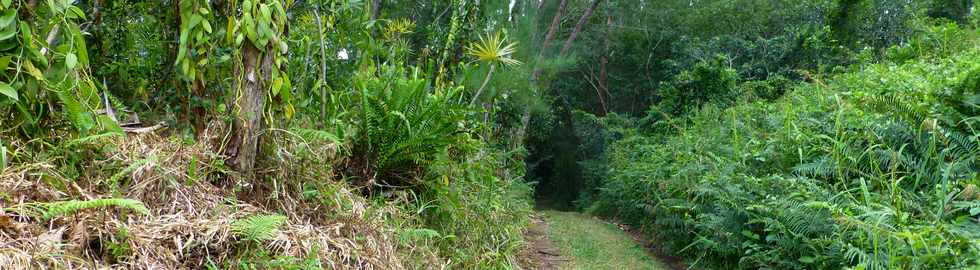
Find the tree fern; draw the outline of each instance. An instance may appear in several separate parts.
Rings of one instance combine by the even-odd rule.
[[[244,219],[237,220],[231,224],[231,228],[236,236],[243,240],[255,242],[262,242],[271,239],[278,233],[279,229],[287,219],[284,215],[273,214],[275,215],[254,215]]]

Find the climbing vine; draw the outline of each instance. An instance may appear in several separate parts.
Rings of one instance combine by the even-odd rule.
[[[0,83],[0,112],[14,120],[12,125],[3,127],[19,128],[24,134],[40,134],[51,131],[50,127],[60,127],[61,120],[67,120],[80,134],[87,134],[94,129],[118,129],[111,107],[99,114],[95,113],[109,104],[109,97],[89,75],[87,47],[79,22],[86,19],[85,13],[70,1],[43,1],[38,3],[4,0],[0,2]]]
[[[286,9],[293,4],[292,0],[283,1],[277,0],[243,0],[241,4],[242,15],[235,20],[229,20],[229,37],[234,36],[233,46],[240,52],[247,41],[263,55],[259,58],[271,57],[271,66],[262,68],[264,72],[270,72],[267,78],[242,78],[250,81],[268,79],[262,83],[268,91],[268,101],[274,106],[268,106],[265,113],[269,116],[279,113],[285,114],[286,118],[291,118],[295,111],[292,103],[291,84],[289,77],[285,70],[287,63],[286,55],[289,48],[285,39],[288,19]],[[267,122],[273,121],[274,117],[266,117]]]

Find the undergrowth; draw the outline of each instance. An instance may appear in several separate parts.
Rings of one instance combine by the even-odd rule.
[[[595,194],[581,201],[593,212],[623,219],[656,236],[674,254],[686,258],[693,267],[728,269],[961,269],[975,266],[980,255],[980,225],[977,190],[980,181],[980,133],[977,129],[980,62],[976,30],[946,24],[931,28],[909,45],[891,49],[882,62],[867,61],[850,66],[846,72],[794,86],[786,95],[772,102],[747,98],[728,108],[710,104],[684,117],[656,133],[632,132],[614,143],[602,158],[609,166],[596,175]]]

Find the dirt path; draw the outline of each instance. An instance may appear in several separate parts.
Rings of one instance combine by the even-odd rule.
[[[562,265],[566,264],[570,260],[562,256],[559,250],[550,239],[548,236],[548,224],[539,214],[535,214],[532,218],[532,222],[528,230],[525,234],[525,240],[528,241],[528,248],[522,253],[522,265],[527,269],[551,270],[556,269],[562,269]]]
[[[664,255],[652,242],[644,238],[643,234],[624,225],[602,220],[589,215],[575,212],[562,212],[549,210],[534,213],[531,219],[531,223],[525,234],[525,240],[529,243],[519,258],[521,267],[525,269],[570,269],[621,270],[626,269],[649,270],[682,270],[687,268],[679,259]]]

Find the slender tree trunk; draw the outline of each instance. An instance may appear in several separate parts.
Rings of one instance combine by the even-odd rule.
[[[574,41],[580,32],[599,4],[603,2],[603,0],[593,0],[593,1],[589,8],[584,12],[582,16],[577,23],[575,27],[566,41],[559,54],[560,56],[564,56],[568,51],[571,47]]]
[[[371,17],[370,18],[371,20],[375,20],[379,18],[381,10],[382,0],[373,0],[372,3]]]
[[[470,103],[471,108],[472,107],[478,99],[481,94],[485,88],[488,84],[495,70],[496,66],[496,64],[491,64],[487,75],[479,88],[473,97]]]
[[[611,44],[610,35],[612,31],[613,19],[612,15],[607,15],[606,30],[604,34],[604,51],[600,59],[600,71],[599,78],[598,82],[599,88],[602,92],[599,93],[601,100],[606,100],[608,96],[607,76],[607,66],[609,61],[608,58],[610,51]],[[604,107],[603,116],[608,112],[608,107]]]
[[[537,59],[539,61],[543,59],[543,57],[547,50],[551,41],[553,40],[560,25],[562,15],[564,11],[567,6],[567,0],[561,0],[554,16],[542,43]],[[536,71],[540,71],[539,67],[534,69]],[[537,73],[536,72],[531,75],[536,77]]]
[[[195,97],[202,100],[205,99],[206,89],[204,81],[201,75],[196,75],[191,86],[193,95],[190,102],[193,109],[192,121],[195,131],[197,137],[200,138],[203,136],[207,121],[206,120],[205,108],[200,104],[194,104],[193,100]]]
[[[327,91],[325,86],[326,82],[327,66],[327,59],[325,47],[324,34],[324,27],[318,11],[319,9],[319,5],[314,9],[314,13],[318,27],[320,51],[320,65],[319,82],[321,103],[320,113],[321,117],[326,115],[327,98]],[[322,127],[324,121],[320,121],[317,125]]]
[[[517,27],[520,17],[522,14],[523,5],[523,1],[521,0],[514,0],[514,4],[513,8],[509,10],[509,19],[513,27]]]
[[[263,127],[263,116],[266,98],[266,91],[265,83],[270,80],[273,63],[273,53],[263,53],[249,42],[245,42],[242,46],[241,65],[234,70],[237,88],[237,92],[235,96],[230,102],[234,112],[234,119],[231,132],[231,137],[225,153],[227,157],[227,164],[247,178],[254,173],[255,164],[259,149],[260,138],[259,134]]]

